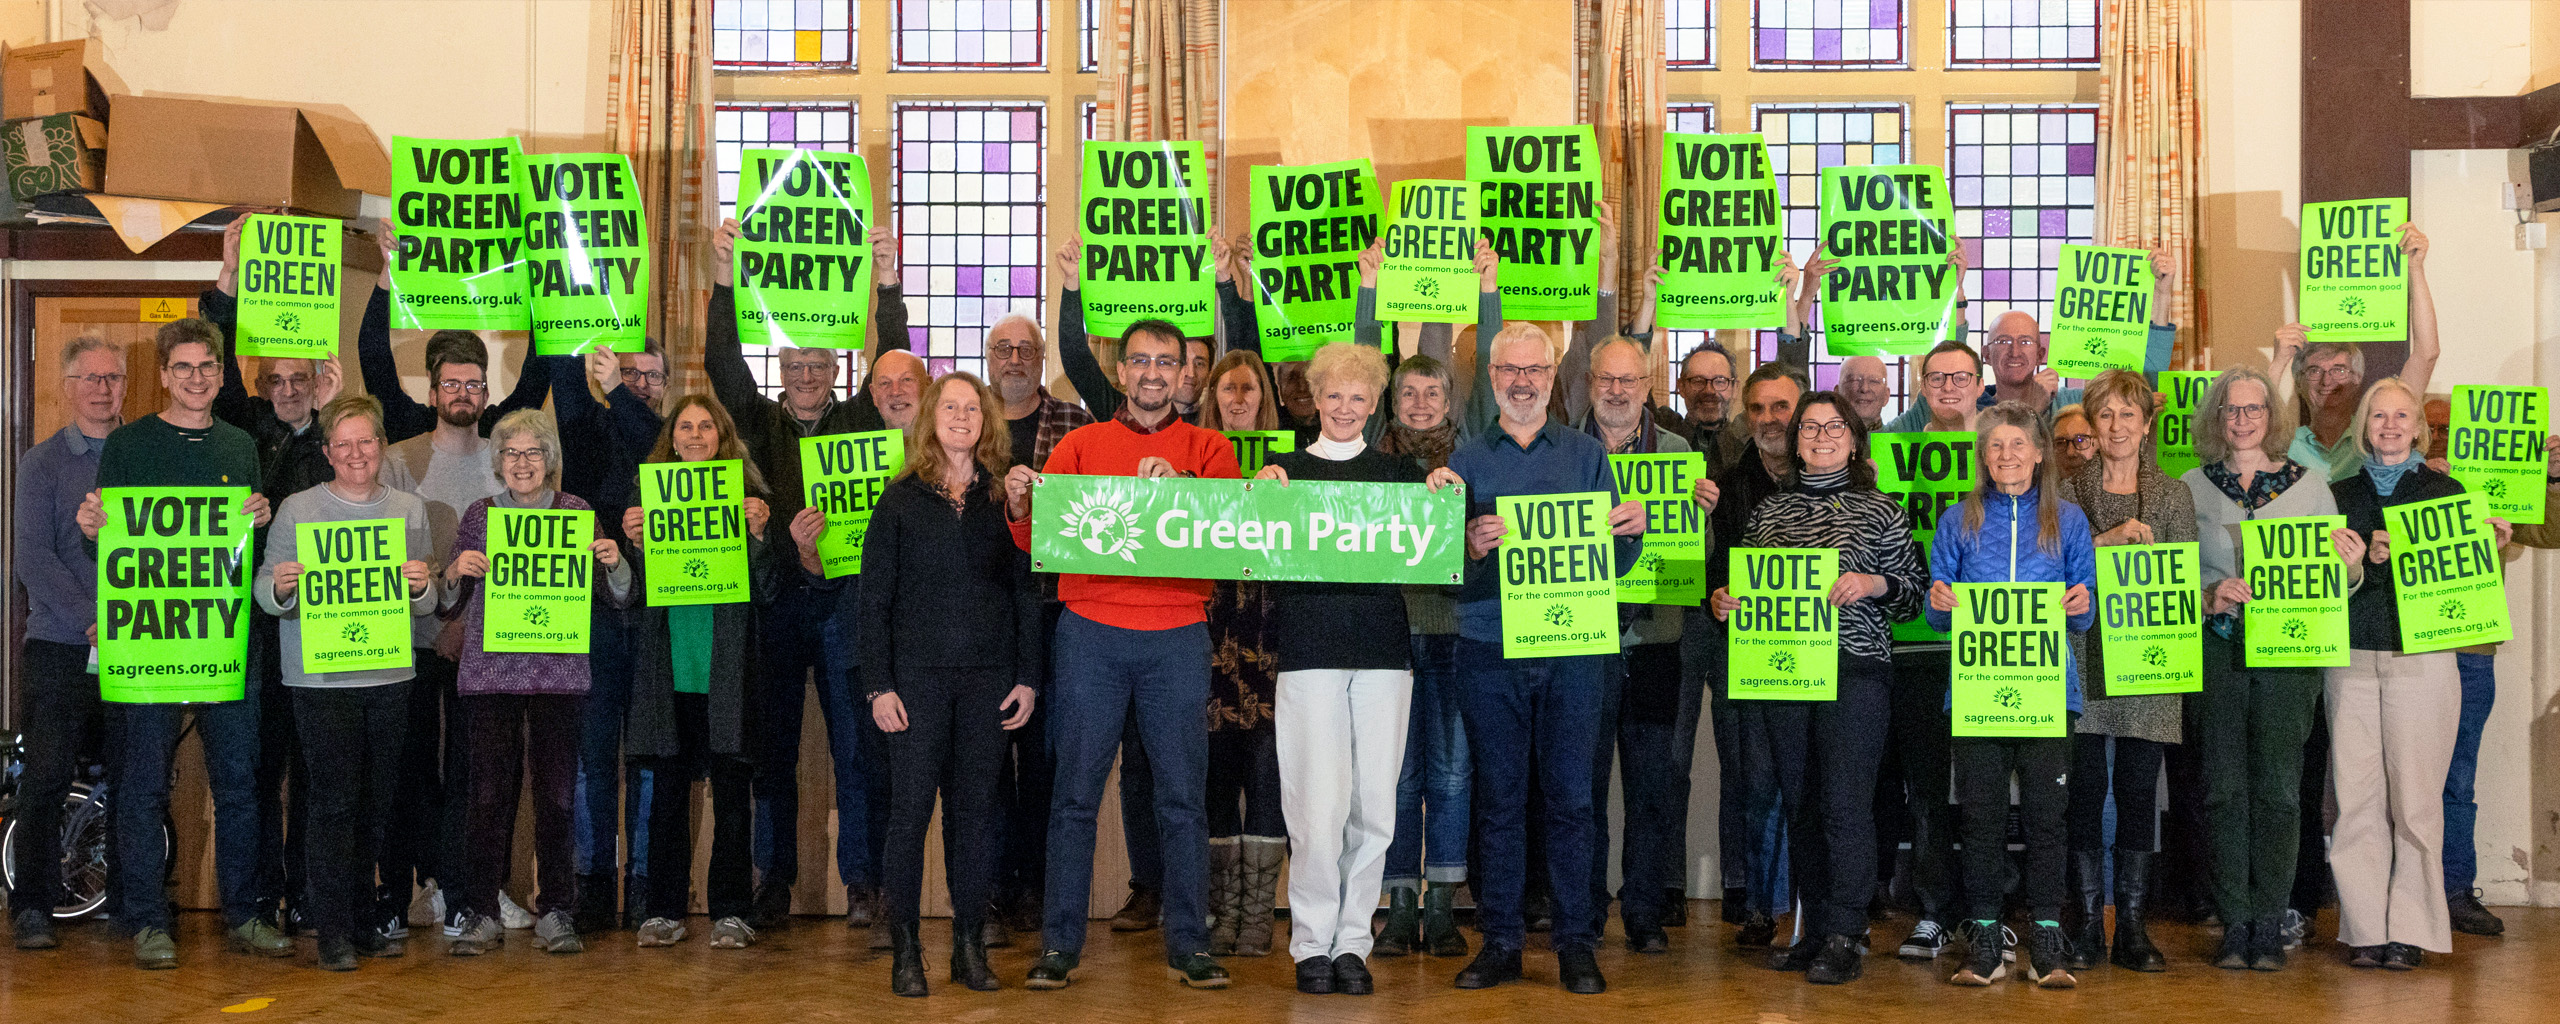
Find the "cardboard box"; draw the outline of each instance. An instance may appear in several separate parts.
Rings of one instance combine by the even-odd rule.
[[[363,193],[391,194],[389,154],[369,127],[351,115],[303,107],[136,96],[119,97],[110,130],[105,191],[120,195],[289,209],[315,216],[358,217]]]
[[[0,151],[5,151],[5,167],[10,195],[22,200],[59,192],[96,192],[102,187],[107,126],[89,117],[67,113],[0,124]]]
[[[0,119],[13,120],[75,112],[98,120],[109,120],[110,97],[124,95],[125,85],[104,61],[101,49],[84,39],[10,49],[0,54]]]

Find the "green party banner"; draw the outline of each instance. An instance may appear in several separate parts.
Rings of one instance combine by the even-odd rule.
[[[1783,324],[1786,295],[1776,279],[1777,258],[1783,246],[1779,201],[1763,137],[1757,133],[1728,135],[1665,133],[1662,156],[1662,192],[1659,216],[1661,281],[1656,298],[1660,326],[1681,329],[1769,328]]]
[[[2142,546],[2109,546],[2097,550],[2099,639],[2105,674],[2103,696],[2111,697],[2198,692],[2202,689],[2199,544],[2191,542]]]
[[[2497,538],[2486,514],[2473,495],[2465,494],[2386,508],[2392,577],[2400,626],[2401,651],[2414,654],[2474,645],[2501,643],[2512,638]]]
[[[2453,388],[2446,451],[2452,476],[2481,501],[2482,513],[2517,524],[2536,525],[2545,523],[2548,463],[2543,444],[2551,431],[2547,389],[2533,386],[2459,385]]]
[[[485,541],[488,569],[480,584],[483,589],[483,650],[493,652],[589,654],[594,573],[602,571],[592,551],[595,513],[585,509],[510,509],[487,507]]]
[[[1838,575],[1838,551],[1831,549],[1733,548],[1727,592],[1741,604],[1727,619],[1728,695],[1733,699],[1836,701],[1839,658],[1838,608],[1826,596]]]
[[[2333,545],[2331,532],[2345,527],[2345,517],[2332,515],[2251,520],[2242,523],[2241,561],[2254,597],[2245,604],[2246,664],[2250,667],[2341,667],[2349,664],[2346,568]]]
[[[252,491],[245,487],[121,487],[100,491],[105,520],[97,541],[97,660],[102,699],[119,703],[231,702],[243,698],[254,527],[244,505]]]
[[[1951,688],[1952,736],[2052,738],[2068,735],[2068,646],[2063,583],[1953,583],[1958,605],[1954,618]]]
[[[1288,485],[1242,480],[1044,474],[1034,492],[1031,553],[1034,571],[1147,577],[1381,583],[1452,584],[1462,581],[1464,496],[1455,486],[1435,494],[1418,484],[1294,481]]]
[[[1476,321],[1479,286],[1473,264],[1478,235],[1472,184],[1466,181],[1413,179],[1395,183],[1390,198],[1376,302],[1376,318],[1389,325],[1402,321],[1463,324]],[[1382,334],[1391,347],[1394,333],[1391,328]]]
[[[519,142],[513,137],[470,140],[393,137],[393,206],[399,242],[388,285],[393,329],[528,331],[531,322],[527,304]]]
[[[1479,226],[1500,256],[1499,284],[1505,316],[1525,320],[1590,320],[1595,314],[1600,260],[1599,215],[1602,158],[1589,125],[1550,127],[1468,127],[1466,173],[1477,189],[1476,214]]]
[[[294,556],[304,567],[295,596],[303,672],[314,674],[405,668],[412,664],[409,587],[399,568],[407,560],[405,520],[404,519],[296,523]]]
[[[522,155],[521,199],[530,321],[537,355],[576,355],[599,349],[636,353],[643,349],[647,326],[651,263],[646,214],[627,156],[609,153]]]
[[[1358,255],[1378,237],[1381,206],[1376,176],[1368,158],[1303,166],[1252,166],[1250,192],[1251,245],[1254,257],[1253,291],[1263,359],[1274,361],[1306,360],[1322,343],[1353,341],[1358,291]]]
[[[1496,560],[1505,659],[1619,653],[1618,639],[1615,547],[1608,523],[1611,499],[1606,491],[1504,497],[1497,500],[1497,510],[1508,529],[1489,555]]]
[[[1821,316],[1825,348],[1834,355],[1919,355],[1954,332],[1962,317],[1955,304],[1961,284],[1949,262],[1952,214],[1939,167],[1924,165],[1830,166],[1820,171],[1819,211],[1823,255],[1838,262],[1821,280]]]
[[[1618,580],[1618,600],[1624,603],[1696,606],[1704,599],[1707,517],[1693,499],[1696,482],[1706,478],[1704,455],[1693,453],[1612,455],[1609,460],[1620,500],[1643,502],[1648,524],[1641,557]]]
[[[2405,197],[2302,204],[2297,318],[2308,330],[2309,343],[2398,341],[2407,339],[2407,266],[2400,244],[2400,227],[2408,221],[2408,201]]]
[[[2154,419],[2154,439],[2157,463],[2162,473],[2174,479],[2201,465],[2194,439],[2194,415],[2218,373],[2203,371],[2166,371],[2158,375],[2157,387],[2165,399]],[[2220,424],[2206,424],[2205,429],[2219,429]]]
[[[827,519],[816,546],[826,578],[860,574],[869,521],[888,484],[904,467],[904,433],[896,429],[867,432],[803,437],[800,446],[801,469],[807,507],[817,508]]]
[[[2060,249],[2050,336],[2049,365],[2065,377],[2092,378],[2108,369],[2143,370],[2148,349],[2154,276],[2149,253],[2141,249],[2065,244]]]
[[[1296,451],[1296,434],[1292,431],[1281,430],[1277,431],[1223,431],[1233,447],[1238,460],[1240,474],[1249,479],[1265,465],[1270,454]]]
[[[746,602],[750,599],[748,532],[745,525],[743,472],[740,460],[640,464],[637,481],[644,510],[644,549],[647,604],[652,607]]]
[[[340,329],[341,269],[341,222],[332,219],[285,215],[251,214],[241,234],[237,270],[237,352],[244,356],[323,359],[335,357]]]
[[[1901,502],[1911,519],[1915,541],[1925,555],[1930,548],[1938,520],[1973,490],[1975,434],[1968,431],[1928,431],[1871,434],[1871,449],[1878,473],[1877,489]],[[1949,635],[1930,628],[1924,616],[1894,625],[1894,639],[1912,642],[1945,642]]]
[[[807,348],[862,349],[870,325],[873,266],[867,235],[874,218],[870,177],[864,158],[854,154],[811,150],[756,148],[741,153],[738,212],[739,232],[733,251],[734,307],[742,343]]]
[[[1135,322],[1151,319],[1170,321],[1188,337],[1214,334],[1215,267],[1209,240],[1214,202],[1205,171],[1204,146],[1199,142],[1108,142],[1084,142],[1080,229],[1083,237],[1082,302],[1089,332],[1118,338]]]

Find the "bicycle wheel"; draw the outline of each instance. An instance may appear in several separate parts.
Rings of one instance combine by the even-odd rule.
[[[106,902],[109,888],[109,853],[112,847],[111,817],[104,798],[93,798],[93,791],[87,785],[76,785],[66,799],[62,829],[62,896],[52,915],[58,919],[78,918],[97,911]]]

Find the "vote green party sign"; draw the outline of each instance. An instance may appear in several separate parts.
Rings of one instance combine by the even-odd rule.
[[[1708,518],[1694,501],[1694,485],[1706,476],[1704,455],[1693,453],[1612,455],[1609,462],[1621,500],[1642,502],[1648,521],[1641,557],[1618,580],[1618,599],[1625,603],[1696,606],[1703,600]]]
[[[118,487],[100,491],[105,520],[97,542],[97,641],[101,697],[116,703],[231,702],[243,698],[253,524],[245,504],[251,492],[247,487]]]
[[[870,299],[874,269],[867,237],[873,214],[870,178],[864,158],[854,154],[800,149],[757,148],[741,153],[738,238],[733,249],[734,301],[739,337],[743,343],[810,348],[858,349],[864,347],[872,306]]]
[[[2199,692],[2202,688],[2199,544],[2191,543],[2113,546],[2097,550],[2100,659],[2105,669],[2103,697]]]
[[[1252,167],[1249,187],[1254,279],[1252,285],[1263,358],[1275,361],[1304,360],[1324,343],[1353,340],[1357,301],[1359,254],[1378,237],[1381,205],[1375,173],[1368,158],[1326,164]]]
[[[2049,364],[2064,377],[2090,378],[2114,368],[2142,371],[2147,353],[2154,279],[2149,253],[2139,249],[2065,244],[2060,249],[2050,336]]]
[[[2164,474],[2174,479],[2202,464],[2196,449],[2194,416],[2217,373],[2201,371],[2166,371],[2158,375],[2157,387],[2165,399],[2154,418],[2154,442],[2158,467]],[[2219,429],[2220,424],[2203,424],[2203,429]]]
[[[750,600],[748,533],[745,522],[743,472],[740,460],[644,463],[637,468],[644,513],[644,573],[649,607],[735,603]]]
[[[1764,328],[1782,326],[1786,298],[1776,279],[1777,258],[1784,242],[1778,197],[1763,135],[1665,133],[1662,157],[1662,189],[1659,218],[1661,280],[1656,299],[1660,326],[1679,329]]]
[[[2476,497],[2464,495],[2389,507],[2385,512],[2390,543],[2389,569],[2393,580],[2403,653],[2417,653],[2508,641],[2512,636],[2496,535]]]
[[[1473,263],[1478,235],[1472,184],[1466,181],[1411,179],[1395,183],[1390,195],[1381,269],[1377,283],[1376,316],[1389,325],[1402,321],[1463,324],[1475,322],[1480,292]],[[1384,336],[1393,338],[1392,328]]]
[[[1958,605],[1954,618],[1951,688],[1952,736],[2059,738],[2068,735],[2068,647],[2063,583],[1953,583]]]
[[[314,674],[404,668],[412,664],[408,585],[399,568],[407,559],[405,521],[398,519],[300,523],[295,525],[295,557],[304,567],[294,595],[304,673]]]
[[[1034,492],[1031,554],[1034,571],[1171,578],[1441,584],[1461,582],[1464,497],[1456,486],[1434,494],[1421,484],[1294,481],[1286,486],[1266,481],[1045,474]]]
[[[1225,431],[1238,459],[1240,475],[1250,478],[1267,463],[1269,454],[1296,451],[1296,435],[1293,431],[1278,430],[1274,431]]]
[[[2536,525],[2545,523],[2548,463],[2543,445],[2551,430],[2547,388],[2527,386],[2460,385],[2453,388],[2446,451],[2452,476],[2479,499],[2482,513],[2519,524]]]
[[[1730,552],[1730,579],[1726,591],[1741,604],[1727,618],[1728,694],[1732,699],[1837,700],[1838,671],[1838,609],[1826,597],[1838,574],[1838,551],[1831,549],[1733,548]]]
[[[538,355],[581,354],[595,349],[641,352],[647,329],[651,266],[647,222],[638,187],[626,155],[609,153],[522,155],[521,198],[530,322]]]
[[[1819,282],[1824,346],[1834,355],[1918,355],[1950,335],[1961,318],[1955,304],[1961,283],[1948,259],[1956,240],[1950,232],[1951,210],[1939,167],[1924,165],[1830,166],[1820,171],[1819,210],[1823,255],[1838,262]]]
[[[1500,256],[1499,283],[1505,316],[1528,320],[1589,320],[1596,312],[1602,160],[1589,125],[1551,127],[1469,127],[1466,171],[1477,190],[1477,223]]]
[[[1878,471],[1878,490],[1902,502],[1911,519],[1915,541],[1925,553],[1929,549],[1938,521],[1973,490],[1975,434],[1968,431],[1930,431],[1870,434],[1871,450]],[[1916,642],[1945,641],[1949,636],[1930,628],[1924,617],[1896,624],[1892,633],[1896,640]]]
[[[287,215],[249,214],[241,234],[237,281],[237,351],[246,356],[325,359],[335,355],[340,327],[341,263],[341,222],[330,219]]]
[[[1209,241],[1213,203],[1205,170],[1204,146],[1198,142],[1090,142],[1084,142],[1080,225],[1084,242],[1082,300],[1089,331],[1100,336],[1119,337],[1134,323],[1152,318],[1171,322],[1187,336],[1206,336],[1214,333],[1215,268]]]
[[[2251,667],[2339,667],[2349,665],[2346,568],[2333,545],[2332,531],[2346,526],[2343,516],[2311,516],[2252,520],[2242,523],[2241,563],[2254,597],[2245,604],[2246,664]]]
[[[2407,338],[2407,260],[2399,245],[2400,229],[2408,220],[2408,200],[2404,197],[2302,204],[2297,318],[2308,330],[2309,343],[2395,341]]]
[[[1612,501],[1606,491],[1503,497],[1495,504],[1508,529],[1489,555],[1498,575],[1504,658],[1508,659],[1618,653],[1615,545],[1607,520]]]
[[[483,588],[482,647],[488,652],[589,654],[594,573],[603,571],[592,552],[595,513],[585,509],[510,509],[488,506],[485,539],[488,570],[479,585]]]
[[[392,328],[412,330],[529,330],[519,143],[514,137],[468,140],[393,137],[393,207],[399,240],[387,285]]]
[[[869,432],[803,437],[800,444],[801,469],[807,507],[819,509],[827,523],[816,544],[826,578],[860,574],[869,521],[889,482],[904,468],[904,432],[884,430]]]

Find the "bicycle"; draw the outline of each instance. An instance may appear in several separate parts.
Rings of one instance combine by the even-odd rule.
[[[72,920],[95,913],[108,902],[110,891],[110,854],[113,846],[112,813],[104,765],[85,757],[64,800],[59,842],[63,898],[50,912],[56,920]],[[0,732],[0,881],[14,892],[19,878],[18,837],[22,819],[16,812],[24,766],[24,736],[15,732]],[[170,822],[163,820],[164,862],[174,854],[174,831]]]

